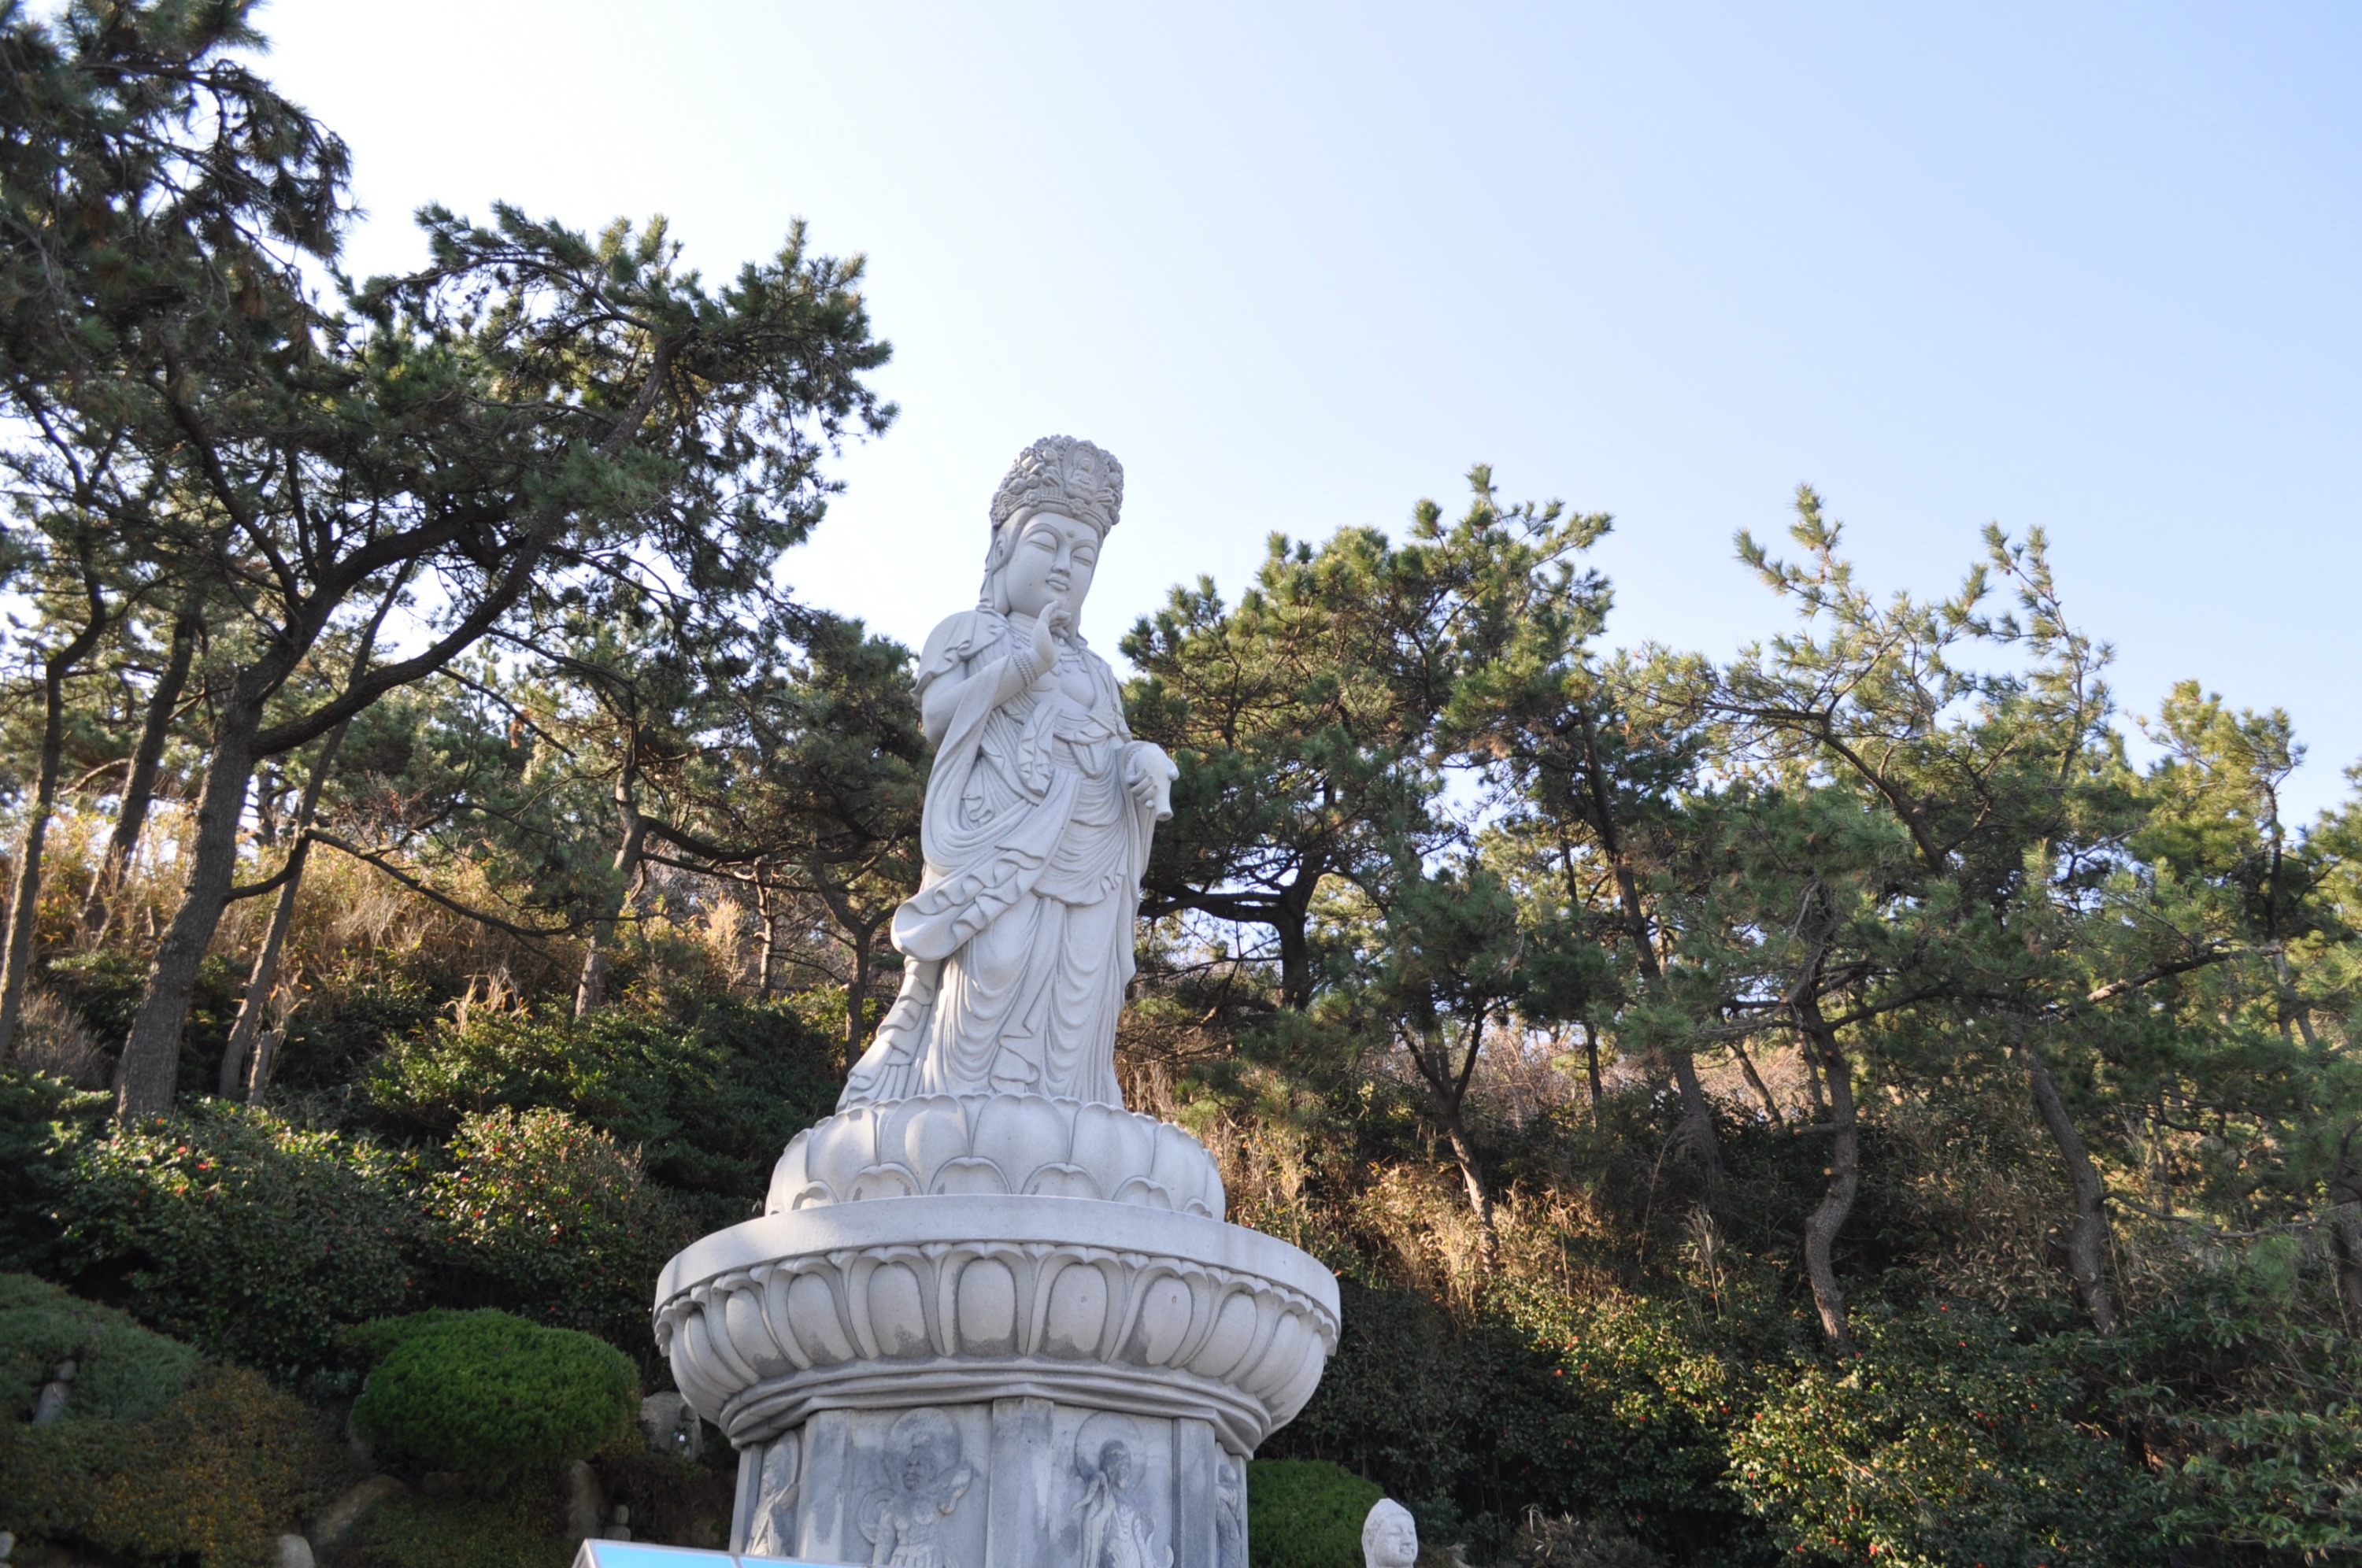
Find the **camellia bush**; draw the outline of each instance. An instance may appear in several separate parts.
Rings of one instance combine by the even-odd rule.
[[[2162,1479],[2125,1464],[2120,1447],[2078,1422],[2079,1390],[2072,1377],[2014,1339],[2006,1322],[1940,1302],[1931,1309],[1861,1324],[1860,1353],[1834,1364],[1806,1364],[1768,1392],[1731,1446],[1733,1485],[1761,1514],[1789,1557],[1802,1561],[1874,1562],[1930,1567],[1959,1562],[2077,1568],[2166,1557],[2161,1518],[2168,1496]]]
[[[215,1355],[286,1379],[329,1364],[337,1333],[346,1326],[415,1305],[419,1219],[397,1156],[370,1141],[302,1128],[267,1111],[202,1101],[187,1113],[83,1141],[72,1150],[72,1176],[56,1195],[62,1264],[82,1287],[124,1307],[140,1320]]]
[[[628,1430],[639,1409],[637,1376],[632,1362],[611,1345],[581,1332],[541,1327],[502,1311],[487,1309],[465,1312],[436,1311],[362,1327],[347,1342],[363,1356],[379,1358],[353,1410],[354,1428],[388,1457],[427,1470],[455,1471],[490,1481],[586,1457]]]
[[[649,1292],[663,1264],[699,1233],[692,1215],[646,1177],[636,1153],[561,1111],[546,1108],[520,1113],[502,1108],[465,1117],[449,1144],[449,1165],[429,1178],[425,1205],[445,1264],[456,1276],[444,1298],[496,1302],[540,1322],[590,1332],[654,1355],[648,1327]]]
[[[464,1019],[442,1019],[401,1037],[370,1065],[367,1083],[370,1113],[389,1135],[449,1137],[467,1118],[499,1110],[556,1110],[638,1153],[644,1169],[697,1209],[702,1227],[713,1229],[748,1216],[765,1190],[772,1165],[789,1138],[832,1110],[840,1086],[831,1062],[834,1045],[789,1005],[683,993],[658,999],[636,998],[578,1021],[566,1007],[472,1010]]]

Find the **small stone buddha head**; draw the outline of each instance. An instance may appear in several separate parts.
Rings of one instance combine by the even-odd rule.
[[[1117,521],[1122,499],[1123,471],[1116,458],[1090,443],[1065,436],[1049,436],[1034,442],[1021,454],[996,491],[989,508],[993,531],[979,604],[1001,613],[1036,617],[1055,607],[1063,609],[1070,624],[1078,620],[1105,536]]]
[[[1415,1521],[1407,1508],[1391,1498],[1381,1498],[1369,1511],[1361,1535],[1365,1568],[1412,1568],[1419,1553]]]

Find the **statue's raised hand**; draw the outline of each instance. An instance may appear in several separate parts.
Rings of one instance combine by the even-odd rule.
[[[1072,625],[1072,614],[1062,605],[1054,605],[1045,609],[1034,621],[1031,635],[1028,664],[1036,680],[1054,668],[1057,662],[1056,636],[1065,633]]]

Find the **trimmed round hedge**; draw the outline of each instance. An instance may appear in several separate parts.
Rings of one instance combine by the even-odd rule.
[[[1385,1495],[1381,1487],[1331,1463],[1309,1460],[1253,1461],[1248,1467],[1250,1568],[1362,1568],[1361,1531],[1369,1510]]]
[[[73,1297],[57,1286],[27,1275],[0,1274],[0,1418],[24,1421],[33,1413],[40,1388],[59,1363],[71,1359],[79,1366],[65,1409],[68,1419],[145,1419],[188,1386],[198,1371],[199,1356],[195,1349],[140,1327],[123,1313]]]
[[[496,1309],[463,1312],[436,1311],[367,1325],[352,1337],[361,1353],[381,1355],[352,1412],[355,1428],[383,1452],[425,1467],[490,1478],[585,1458],[628,1430],[638,1411],[636,1368],[620,1351],[584,1332],[539,1326]]]

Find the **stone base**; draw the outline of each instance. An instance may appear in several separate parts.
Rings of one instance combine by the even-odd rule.
[[[823,1410],[787,1433],[743,1450],[731,1550],[827,1563],[889,1562],[943,1568],[1031,1568],[1109,1562],[1153,1568],[1242,1568],[1247,1561],[1243,1456],[1223,1450],[1209,1420],[1099,1411],[1043,1398],[1021,1397],[903,1409]]]
[[[800,1135],[780,1161],[769,1212],[698,1241],[666,1265],[656,1293],[655,1330],[683,1397],[742,1453],[733,1550],[811,1562],[910,1568],[1245,1568],[1244,1458],[1309,1398],[1338,1335],[1336,1280],[1315,1259],[1275,1238],[1221,1222],[1222,1191],[1211,1157],[1184,1132],[1113,1108],[1032,1097],[933,1098],[844,1112]]]

